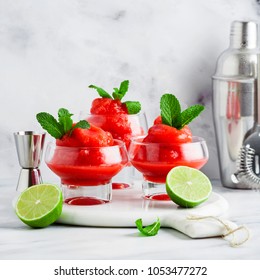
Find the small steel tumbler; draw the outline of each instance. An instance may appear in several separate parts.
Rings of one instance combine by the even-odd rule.
[[[20,192],[33,185],[42,183],[41,173],[39,168],[43,151],[45,137],[45,133],[38,132],[32,131],[20,131],[14,133],[14,137],[20,166],[22,167],[19,178],[16,190]]]

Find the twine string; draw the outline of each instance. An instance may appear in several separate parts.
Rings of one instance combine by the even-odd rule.
[[[221,219],[217,217],[213,216],[197,216],[191,215],[187,217],[188,220],[192,220],[196,221],[208,219],[212,219],[217,221],[224,226],[224,227],[227,232],[227,233],[221,235],[221,236],[224,240],[225,238],[232,235],[232,239],[229,242],[232,247],[236,247],[240,246],[249,240],[250,236],[250,233],[247,227],[243,225],[238,227],[234,229],[232,228],[226,223]],[[243,231],[245,232],[245,237],[239,241],[236,240],[235,232],[236,233],[240,231],[240,232]]]

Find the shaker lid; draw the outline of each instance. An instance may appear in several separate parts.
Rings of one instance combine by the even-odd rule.
[[[251,21],[233,21],[231,25],[230,38],[230,46],[236,48],[256,48],[258,44],[258,26],[257,22]]]
[[[257,52],[258,54],[260,51],[258,44],[258,26],[257,22],[251,21],[233,21],[231,25],[230,34],[230,47],[227,49],[219,56],[216,67],[216,71],[212,79],[222,79],[231,80],[238,79],[247,83],[249,79],[256,78]]]

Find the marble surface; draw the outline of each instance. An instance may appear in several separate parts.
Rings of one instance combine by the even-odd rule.
[[[81,109],[87,110],[96,95],[87,85],[95,84],[110,90],[126,78],[130,80],[129,98],[141,101],[150,123],[159,112],[159,100],[161,95],[166,92],[174,93],[181,101],[184,107],[198,102],[205,104],[206,108],[201,117],[195,121],[192,127],[194,135],[199,135],[205,138],[209,146],[210,160],[203,170],[212,178],[218,178],[217,156],[211,109],[212,90],[211,77],[214,72],[217,58],[222,51],[228,47],[230,25],[233,20],[259,20],[259,0],[220,0],[216,1],[196,0],[195,5],[193,0],[139,0],[134,3],[130,0],[85,0],[42,0],[36,1],[0,0],[0,100],[0,179],[11,178],[19,172],[19,168],[12,133],[19,130],[36,130],[40,128],[35,119],[36,112],[45,111],[55,114],[60,107],[67,108],[77,116]],[[46,180],[50,180],[51,176],[44,164],[43,169]]]
[[[117,228],[87,227],[60,225],[56,224],[43,229],[32,229],[23,224],[16,216],[12,207],[12,201],[15,195],[15,182],[0,180],[0,260],[21,260],[40,259],[51,260],[64,259],[78,260],[82,259],[97,260],[137,260],[141,259],[152,260],[254,260],[260,260],[260,191],[252,190],[236,190],[224,188],[220,185],[218,181],[213,181],[213,188],[215,192],[221,194],[229,203],[229,209],[225,216],[227,218],[238,225],[245,225],[250,231],[250,239],[242,246],[234,248],[229,245],[228,241],[221,238],[192,239],[181,233],[175,230],[167,228],[161,228],[157,236],[151,237],[143,237],[139,235],[136,228]]]

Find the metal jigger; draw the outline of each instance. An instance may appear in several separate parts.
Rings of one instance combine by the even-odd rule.
[[[21,131],[14,133],[15,142],[19,161],[20,166],[22,167],[19,178],[16,190],[20,192],[24,190],[33,185],[42,183],[42,180],[39,168],[44,145],[45,133],[41,133],[32,131]]]

